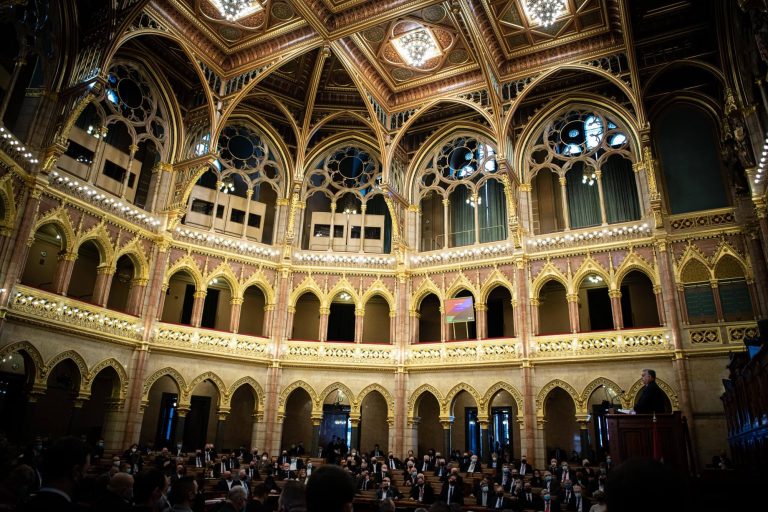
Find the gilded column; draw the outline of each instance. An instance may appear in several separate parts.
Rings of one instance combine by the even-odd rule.
[[[560,177],[559,180],[561,187],[561,197],[563,212],[563,217],[565,225],[564,231],[570,230],[570,221],[568,205],[567,197],[566,178],[564,177]]]
[[[443,452],[447,459],[452,449],[452,443],[451,434],[453,419],[452,417],[441,417],[440,422],[443,428],[444,451]]]
[[[215,439],[214,445],[219,449],[223,448],[223,443],[226,431],[226,424],[230,411],[230,409],[226,407],[219,407],[218,413],[216,430]]]
[[[581,445],[581,452],[580,457],[585,458],[589,456],[591,446],[591,442],[589,434],[589,415],[577,415],[576,420],[579,426],[580,439]]]
[[[264,337],[272,337],[275,312],[275,305],[266,305],[264,308],[264,318],[263,329],[261,335]]]
[[[128,297],[126,304],[126,313],[133,315],[139,315],[141,308],[141,302],[144,296],[148,282],[148,279],[133,279],[130,284],[130,287]]]
[[[535,404],[534,369],[531,361],[533,341],[530,336],[538,334],[538,299],[529,299],[529,284],[527,277],[527,264],[525,258],[517,258],[515,262],[515,281],[518,322],[515,327],[519,337],[521,350],[521,371],[523,402],[523,416],[519,418],[521,435],[521,451],[534,458],[530,462],[535,465],[539,462],[542,467],[544,459],[535,460],[536,454],[536,413]],[[529,311],[529,300],[531,306]]]
[[[416,345],[419,341],[420,334],[419,331],[419,326],[420,312],[412,310],[408,312],[411,320],[411,343]]]
[[[100,265],[97,269],[97,274],[94,287],[93,296],[93,302],[102,307],[106,307],[111,287],[112,280],[115,273],[115,268],[113,268],[108,265]]]
[[[253,189],[249,188],[246,192],[246,207],[244,219],[243,224],[242,235],[241,235],[244,240],[247,236],[247,230],[249,225],[249,221],[250,209],[253,193]]]
[[[360,421],[361,421],[359,416],[353,417],[351,415],[349,419],[351,427],[351,436],[350,449],[360,449],[359,442],[359,431]]]
[[[605,204],[605,200],[603,186],[601,177],[602,175],[602,171],[596,169],[595,173],[598,190],[600,208],[601,218],[601,223],[604,227],[608,224]]]
[[[318,336],[319,341],[323,342],[327,341],[328,329],[328,323],[330,311],[330,308],[320,308],[319,313],[320,313],[319,330]]]
[[[480,234],[479,211],[479,197],[476,193],[472,195],[473,206],[474,222],[474,244],[480,243]]]
[[[5,305],[10,297],[10,291],[16,283],[21,280],[30,248],[34,240],[32,230],[38,211],[44,184],[37,185],[27,189],[26,202],[23,211],[17,212],[17,229],[11,232],[6,244],[13,248],[10,251],[10,257],[2,262],[4,273],[3,286],[7,291],[2,297],[0,304]]]
[[[329,240],[328,251],[333,251],[334,242],[335,220],[335,214],[337,206],[335,201],[330,204],[331,209],[330,214],[330,225]]]
[[[362,343],[363,339],[364,317],[365,311],[362,309],[355,309],[355,318],[354,341],[356,343]]]
[[[530,299],[530,305],[531,313],[530,317],[531,321],[531,334],[536,337],[539,333],[539,308],[540,302],[538,298]]]
[[[482,303],[475,303],[476,325],[476,336],[478,340],[487,338],[487,308],[486,304]]]
[[[449,329],[446,316],[445,309],[442,304],[439,309],[440,313],[441,327],[441,341],[444,342],[449,339]]]
[[[666,320],[663,300],[662,287],[659,285],[653,285],[653,291],[656,303],[660,326],[666,326],[667,322]]]
[[[450,247],[449,230],[449,210],[450,200],[446,198],[442,200],[444,212],[444,224],[443,228],[444,240],[443,248],[446,249]]]
[[[724,314],[721,299],[720,297],[718,284],[717,280],[711,280],[710,283],[712,293],[714,301],[717,318],[718,323],[724,322]]]
[[[129,148],[129,161],[127,167],[125,176],[121,185],[120,195],[121,199],[125,200],[125,196],[127,189],[131,173],[131,168],[133,164],[136,152],[139,150],[138,145],[132,144]]]
[[[66,295],[74,268],[74,264],[78,256],[78,253],[66,252],[68,253],[61,254],[58,259],[58,264],[54,278],[53,284],[54,292],[62,295]]]
[[[179,404],[177,408],[177,417],[175,429],[174,442],[183,442],[186,426],[186,416],[190,411],[190,407]],[[221,447],[217,446],[217,450]]]

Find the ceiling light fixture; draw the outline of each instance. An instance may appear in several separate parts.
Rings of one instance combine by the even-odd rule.
[[[422,67],[424,63],[433,58],[441,55],[441,51],[432,32],[427,27],[421,27],[405,34],[393,40],[392,43],[402,58],[409,66],[416,67]]]
[[[557,18],[564,14],[567,8],[566,0],[526,0],[524,6],[526,14],[531,21],[544,27],[551,25]]]
[[[220,14],[230,21],[235,21],[259,11],[264,7],[256,0],[211,0],[212,4],[216,7]]]

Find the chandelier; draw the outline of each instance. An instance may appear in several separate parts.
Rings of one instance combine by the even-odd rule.
[[[427,28],[421,27],[393,40],[393,44],[400,55],[409,66],[416,67],[423,66],[425,62],[441,54],[441,52],[433,35]]]
[[[534,22],[544,27],[551,25],[554,21],[566,11],[566,0],[526,0],[524,5],[526,13],[530,21]]]
[[[211,0],[212,4],[216,7],[220,14],[230,21],[234,21],[254,13],[262,9],[262,5],[256,0]]]
[[[588,185],[589,186],[593,186],[596,180],[596,172],[592,171],[587,168],[585,168],[585,169],[582,176],[582,184]]]

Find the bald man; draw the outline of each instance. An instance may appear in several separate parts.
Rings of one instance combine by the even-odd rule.
[[[112,477],[107,486],[107,491],[96,503],[93,508],[93,512],[127,512],[131,510],[130,502],[133,497],[133,491],[134,477],[127,473],[119,472]]]

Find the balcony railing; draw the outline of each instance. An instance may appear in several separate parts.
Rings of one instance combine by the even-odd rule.
[[[268,338],[229,333],[206,329],[163,323],[157,323],[152,340],[155,345],[179,348],[184,350],[207,353],[212,353],[260,359],[271,359],[273,355],[273,345]]]
[[[668,218],[672,231],[683,231],[706,228],[719,227],[734,225],[736,221],[734,208],[722,208],[720,209],[673,215]]]
[[[741,344],[745,337],[755,337],[759,335],[757,324],[753,322],[742,322],[738,323],[714,324],[706,324],[691,326],[685,328],[685,342],[689,345],[694,347],[714,345],[733,344]]]
[[[408,350],[407,359],[409,366],[426,366],[438,363],[442,365],[459,364],[468,364],[506,362],[519,360],[520,349],[519,342],[513,338],[508,339],[499,339],[427,344],[411,346]]]
[[[396,365],[397,349],[393,345],[319,342],[313,341],[295,341],[289,340],[282,347],[281,361],[287,362],[314,363],[333,365],[345,364],[373,366]]]
[[[137,317],[114,311],[91,304],[23,285],[18,285],[14,288],[9,307],[11,314],[39,322],[90,334],[94,334],[103,338],[105,334],[113,336],[119,339],[133,342],[142,339],[144,328],[142,320]]]
[[[651,329],[578,333],[574,335],[559,335],[538,337],[534,339],[531,349],[533,358],[571,357],[601,355],[614,355],[626,353],[651,352],[669,350],[670,346],[668,332],[663,328],[653,328]]]

